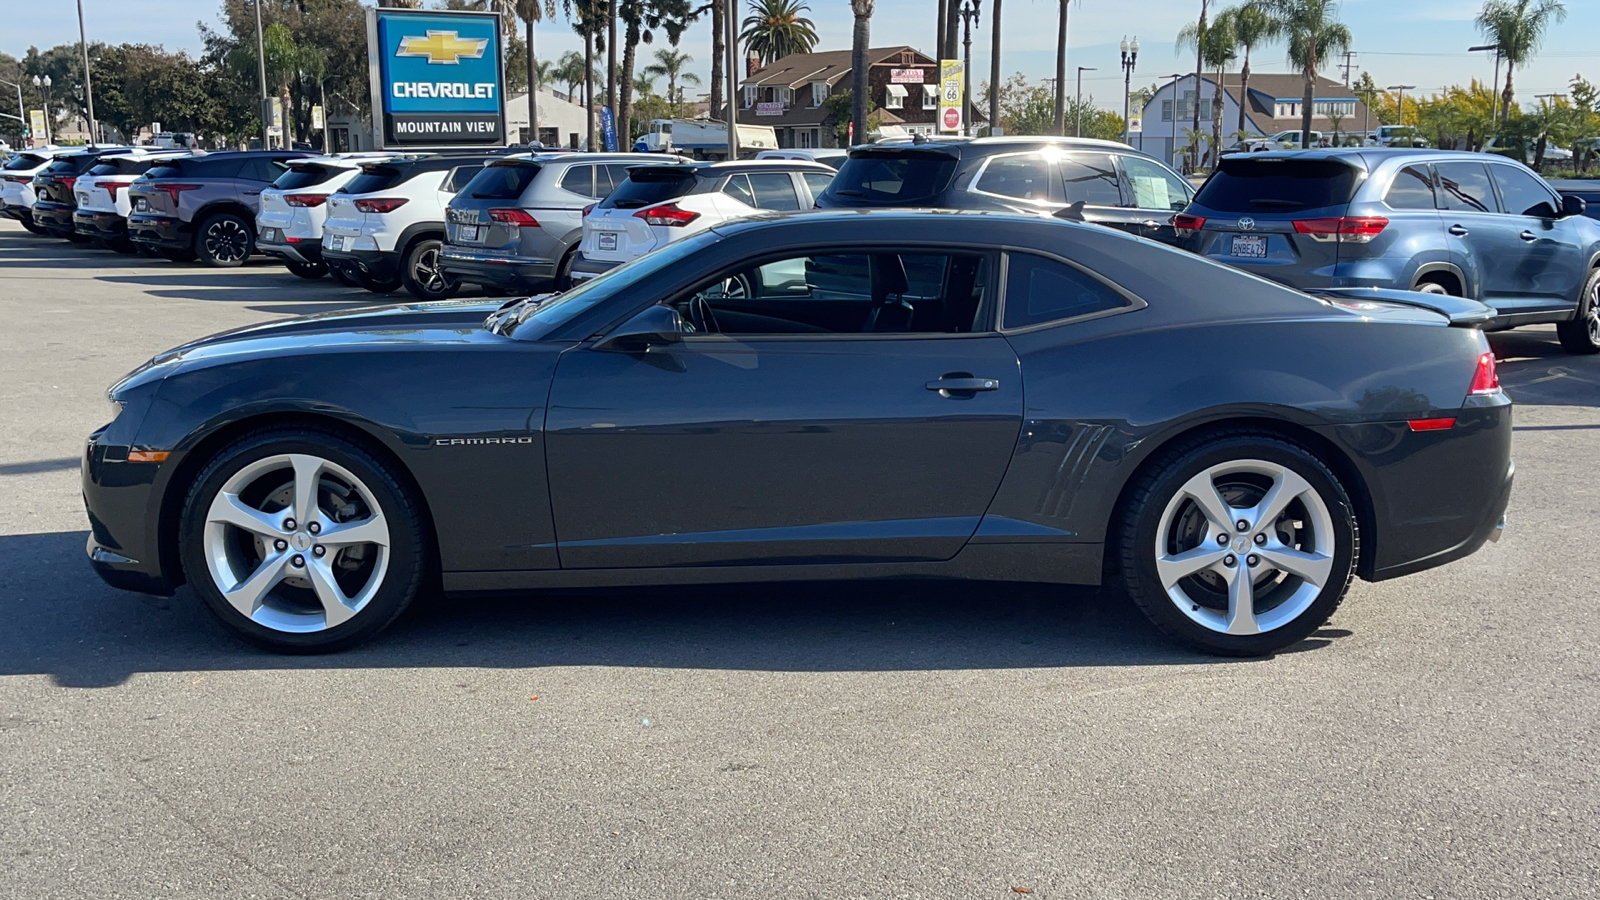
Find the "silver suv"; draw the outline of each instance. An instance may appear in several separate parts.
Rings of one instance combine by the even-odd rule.
[[[558,152],[506,158],[489,164],[452,198],[446,211],[447,232],[440,263],[449,278],[506,291],[540,292],[567,287],[581,234],[584,211],[611,193],[614,187],[627,179],[629,166],[687,161],[680,157],[660,154],[622,153],[575,154]]]

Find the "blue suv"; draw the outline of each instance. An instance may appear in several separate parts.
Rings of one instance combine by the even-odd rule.
[[[1574,353],[1600,353],[1600,222],[1586,217],[1583,199],[1562,196],[1526,167],[1510,159],[1464,152],[1367,148],[1279,152],[1226,157],[1175,224],[1188,250],[1297,288],[1384,288],[1448,294],[1481,300],[1497,311],[1488,330],[1555,322],[1563,347]]]

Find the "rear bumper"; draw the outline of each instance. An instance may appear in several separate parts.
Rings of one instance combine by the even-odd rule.
[[[28,207],[12,204],[7,204],[0,207],[0,214],[18,221],[32,220]]]
[[[56,236],[68,236],[76,233],[73,217],[75,211],[74,207],[49,201],[38,201],[34,206],[33,219],[36,224]]]
[[[146,213],[135,213],[129,217],[127,227],[129,236],[136,242],[164,248],[187,249],[192,245],[190,227],[179,218]]]
[[[323,261],[322,247],[319,241],[309,239],[295,242],[281,241],[268,242],[257,238],[256,249],[265,255],[294,262],[313,264]]]
[[[400,265],[398,254],[375,250],[353,250],[337,251],[319,247],[323,259],[330,267],[336,268],[353,276],[365,276],[379,280],[387,280],[398,276]]]
[[[591,260],[580,253],[575,260],[572,269],[572,277],[574,281],[585,280],[605,273],[624,263],[616,261]]]
[[[93,237],[111,240],[125,237],[127,233],[127,221],[119,213],[103,211],[87,211],[80,209],[73,214],[73,221],[75,229],[78,233]]]
[[[552,260],[527,257],[495,255],[461,248],[455,245],[446,245],[441,252],[441,265],[446,272],[464,282],[494,287],[512,289],[545,290],[554,284],[557,265]]]

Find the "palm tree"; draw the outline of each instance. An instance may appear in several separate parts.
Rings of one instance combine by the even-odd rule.
[[[1475,21],[1481,33],[1500,48],[1500,54],[1507,64],[1507,76],[1502,98],[1501,121],[1507,120],[1514,97],[1513,74],[1515,67],[1529,63],[1540,48],[1545,31],[1550,24],[1563,22],[1567,12],[1561,0],[1487,0]]]
[[[684,67],[693,61],[693,57],[686,53],[669,48],[663,48],[655,50],[654,57],[656,62],[645,67],[641,74],[650,78],[666,77],[668,84],[668,90],[665,99],[672,104],[682,104],[682,97],[679,83],[697,85],[701,84],[699,76],[692,72],[684,71]]]
[[[1223,88],[1226,66],[1236,58],[1236,42],[1229,13],[1225,12],[1218,15],[1205,32],[1203,40],[1198,39],[1199,34],[1196,25],[1186,25],[1181,29],[1176,39],[1176,46],[1180,49],[1196,46],[1205,65],[1215,68],[1212,117],[1213,134],[1210,140],[1210,153],[1215,153],[1221,144],[1223,110],[1225,106]]]
[[[852,12],[854,17],[852,43],[852,121],[854,128],[853,140],[863,142],[867,141],[868,63],[868,53],[870,37],[870,20],[874,10],[874,0],[851,0]]]
[[[537,96],[539,87],[549,75],[550,66],[547,62],[542,64],[537,59],[535,49],[535,23],[555,15],[554,0],[515,0],[513,7],[514,14],[525,23],[525,36],[527,56],[529,119],[531,140],[538,140],[539,130]]]
[[[714,119],[720,117],[731,119],[730,113],[735,99],[731,94],[727,99],[729,106],[727,110],[723,109],[722,93],[725,76],[723,69],[726,52],[725,41],[724,4],[723,0],[710,0],[712,37],[710,79],[708,102],[708,116]]]
[[[1204,43],[1208,26],[1207,19],[1209,0],[1201,0],[1201,9],[1195,32],[1196,55],[1195,76],[1197,102],[1194,107],[1192,130],[1198,131],[1200,126],[1199,114],[1198,91],[1203,72],[1204,60]],[[1198,145],[1190,142],[1189,165],[1192,170],[1197,164]],[[1174,101],[1174,114],[1177,106],[1175,96]]]
[[[1058,29],[1058,43],[1056,55],[1056,62],[1054,108],[1054,130],[1059,135],[1065,135],[1067,51],[1069,10],[1072,0],[1059,0]]]
[[[1302,106],[1302,145],[1311,131],[1315,102],[1316,79],[1321,68],[1335,57],[1347,51],[1353,39],[1350,30],[1338,18],[1338,0],[1262,0],[1263,7],[1277,18],[1288,41],[1288,60],[1304,77],[1304,90]]]
[[[812,52],[819,39],[813,21],[800,14],[809,10],[809,6],[802,0],[750,0],[751,14],[744,19],[740,36],[748,52],[756,54],[764,65],[791,54]]]
[[[585,81],[584,59],[578,52],[569,50],[562,55],[550,75],[550,80],[567,85],[568,90],[567,95],[569,102],[576,102],[578,86]]]
[[[1255,47],[1274,40],[1281,36],[1281,23],[1263,7],[1259,0],[1250,1],[1228,10],[1223,14],[1229,16],[1236,47],[1243,51],[1243,60],[1237,129],[1241,132],[1246,130],[1246,111],[1248,103],[1248,88],[1251,71],[1251,54]]]

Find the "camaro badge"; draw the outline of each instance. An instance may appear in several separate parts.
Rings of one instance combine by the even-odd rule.
[[[534,444],[534,436],[508,436],[506,437],[495,437],[477,438],[473,437],[461,438],[436,438],[434,442],[435,446],[465,446],[519,444]]]
[[[476,59],[484,57],[488,39],[461,39],[457,31],[438,31],[428,30],[425,37],[409,36],[402,38],[396,57],[426,57],[430,64],[458,65],[462,58]]]

